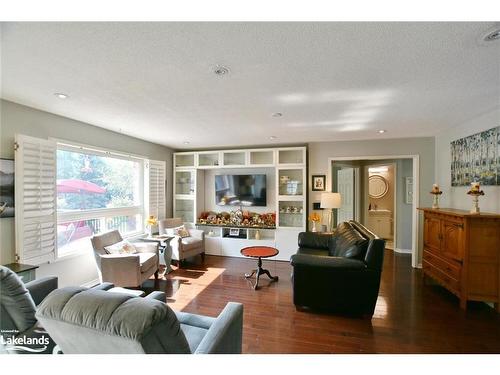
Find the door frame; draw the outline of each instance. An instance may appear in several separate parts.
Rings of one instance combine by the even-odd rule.
[[[344,169],[348,169],[352,170],[352,192],[351,190],[352,198],[351,208],[352,210],[352,217],[354,220],[358,220],[357,217],[357,206],[360,204],[356,202],[357,198],[356,193],[357,195],[357,186],[358,186],[356,170],[360,168],[356,167],[350,166],[351,167],[342,168],[339,170],[337,170],[337,192],[341,193],[340,192],[339,185],[338,180],[339,182],[339,172],[346,170]],[[342,209],[340,208],[336,210],[336,216],[335,221],[338,225],[339,220],[338,215],[339,217],[339,211]]]
[[[420,261],[421,250],[419,247],[419,214],[417,207],[420,201],[419,192],[419,171],[420,167],[419,159],[419,155],[409,154],[411,155],[389,155],[363,156],[329,157],[328,159],[327,184],[331,185],[326,187],[331,191],[332,171],[332,167],[331,169],[332,162],[338,161],[357,160],[366,160],[373,161],[389,159],[412,159],[413,163],[412,163],[413,191],[413,197],[412,208],[413,212],[412,217],[412,250],[411,248],[412,264],[412,268],[421,268],[422,266]],[[396,230],[396,225],[394,227]]]

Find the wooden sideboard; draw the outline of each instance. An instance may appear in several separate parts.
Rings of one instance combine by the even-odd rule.
[[[465,309],[469,300],[476,301],[493,302],[497,311],[500,312],[500,215],[484,213],[478,214],[472,214],[467,211],[447,208],[438,209],[420,208],[424,215],[424,238],[423,267],[424,275],[431,278],[459,297],[461,308]]]

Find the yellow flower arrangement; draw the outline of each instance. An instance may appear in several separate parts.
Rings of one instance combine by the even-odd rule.
[[[309,220],[315,223],[320,221],[321,219],[320,215],[318,213],[314,212],[309,215]]]
[[[157,225],[157,219],[154,215],[150,215],[147,220],[146,223],[148,226],[152,226]]]

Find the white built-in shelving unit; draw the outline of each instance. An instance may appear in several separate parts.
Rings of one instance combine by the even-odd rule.
[[[297,251],[297,237],[300,232],[306,230],[307,198],[306,147],[286,147],[282,148],[270,148],[206,151],[182,152],[174,153],[174,216],[182,218],[187,225],[196,226],[206,232],[206,253],[211,255],[232,256],[241,256],[240,251],[243,247],[258,245],[275,247],[281,252],[276,258],[280,260],[287,260]],[[207,169],[220,169],[222,173],[226,169],[237,170],[241,169],[241,174],[245,174],[245,168],[250,168],[254,171],[259,168],[267,169],[274,168],[276,176],[275,180],[276,186],[275,195],[276,228],[269,229],[246,227],[240,229],[240,237],[228,236],[230,227],[220,226],[196,225],[197,217],[205,210],[205,199],[210,199],[214,197],[205,197],[204,174]],[[252,206],[247,209],[252,210]]]

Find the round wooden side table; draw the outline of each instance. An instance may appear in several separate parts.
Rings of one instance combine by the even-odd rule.
[[[269,258],[277,255],[279,252],[276,248],[265,246],[253,246],[244,248],[239,252],[244,256],[252,258],[258,258],[257,268],[250,273],[245,274],[245,278],[249,278],[256,274],[256,283],[254,287],[255,291],[258,289],[259,279],[260,275],[265,274],[273,281],[278,281],[278,276],[272,276],[268,270],[262,268],[262,258]]]

